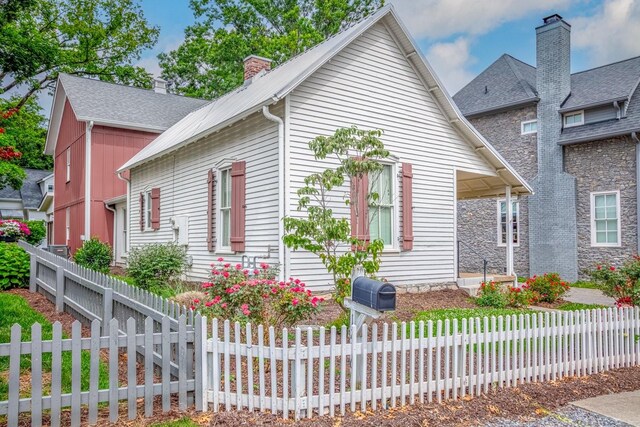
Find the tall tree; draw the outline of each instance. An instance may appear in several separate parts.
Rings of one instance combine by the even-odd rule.
[[[143,50],[152,47],[157,40],[159,29],[148,24],[136,0],[0,0],[0,94],[19,86],[25,89],[17,103],[17,108],[21,108],[33,95],[42,90],[52,88],[59,72],[97,77],[103,80],[143,86],[150,86],[149,74],[142,68],[133,65]]]
[[[315,45],[373,12],[384,4],[384,0],[191,0],[190,4],[197,22],[185,29],[185,42],[175,50],[159,56],[163,78],[172,82],[172,90],[183,95],[205,98],[215,98],[240,85],[243,80],[243,68],[242,61],[246,56],[254,54],[270,58],[277,65]]]
[[[0,145],[12,147],[23,155],[15,160],[15,164],[23,168],[40,169],[53,169],[53,157],[43,154],[47,131],[46,124],[47,120],[42,114],[42,109],[37,102],[35,98],[30,98],[20,110],[16,110],[9,118],[4,120],[4,132],[0,139]],[[13,111],[12,109],[19,101],[18,97],[10,100],[0,99],[0,111]]]
[[[7,129],[6,124],[16,113],[18,109],[12,108],[5,110],[0,108],[0,190],[9,185],[15,189],[19,189],[26,175],[24,171],[16,162],[21,158],[22,154],[13,147],[5,143]]]

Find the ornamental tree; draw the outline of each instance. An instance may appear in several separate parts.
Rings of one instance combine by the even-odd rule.
[[[7,133],[6,122],[18,111],[15,107],[5,110],[0,110],[0,189],[10,186],[16,190],[21,188],[23,180],[26,178],[26,174],[16,162],[22,157],[22,153],[18,151],[12,146],[6,144],[7,138]]]
[[[286,246],[295,250],[300,249],[316,254],[333,278],[335,300],[345,312],[344,298],[350,295],[351,275],[354,267],[362,267],[367,275],[375,275],[380,269],[380,255],[385,243],[379,239],[367,242],[351,230],[360,230],[360,221],[366,221],[367,227],[371,219],[364,218],[362,202],[372,205],[380,198],[376,192],[367,191],[363,195],[361,186],[355,184],[363,179],[365,175],[372,181],[384,170],[380,161],[390,156],[381,140],[382,130],[363,130],[353,127],[337,129],[332,136],[319,136],[309,142],[309,147],[316,160],[332,159],[338,165],[310,175],[305,178],[303,187],[298,190],[298,211],[304,215],[283,218],[285,233],[283,240]],[[334,214],[334,209],[340,203],[345,204],[355,212],[352,221]]]

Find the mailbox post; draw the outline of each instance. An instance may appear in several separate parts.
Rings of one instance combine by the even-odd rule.
[[[377,319],[386,311],[391,311],[395,310],[396,304],[396,291],[394,286],[388,283],[381,282],[364,277],[364,270],[360,267],[356,267],[352,273],[351,294],[351,298],[345,298],[344,303],[346,307],[350,309],[350,326],[355,324],[355,336],[350,337],[365,346],[362,334],[362,327],[365,323],[369,324],[372,320]],[[361,369],[354,369],[356,373],[356,381],[359,385],[362,381],[362,373]],[[361,351],[355,361],[357,367],[363,363],[363,351]],[[351,334],[352,330],[350,327],[349,331]]]

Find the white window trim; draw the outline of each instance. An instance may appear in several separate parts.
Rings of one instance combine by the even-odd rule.
[[[619,189],[614,191],[606,191],[590,192],[590,201],[591,205],[590,208],[591,216],[590,220],[591,226],[591,247],[621,247],[621,221],[620,198],[620,193]],[[599,195],[609,195],[612,194],[616,194],[617,231],[618,241],[615,243],[597,243],[596,234],[595,204],[595,197]]]
[[[146,189],[144,192],[144,231],[153,231],[152,226],[151,216],[152,212],[151,213],[152,206],[151,189]]]
[[[505,243],[502,243],[501,217],[501,203],[504,202],[506,203],[506,199],[498,199],[497,202],[497,247],[507,247],[505,238]],[[512,203],[515,203],[516,207],[516,228],[518,231],[517,238],[516,242],[513,243],[513,247],[520,247],[520,240],[521,232],[520,225],[519,200],[512,200]]]
[[[65,245],[69,245],[70,241],[70,224],[71,220],[70,216],[70,209],[68,206],[65,210]]]
[[[536,123],[537,124],[537,119],[533,119],[535,120],[531,120],[523,121],[521,123],[521,135],[526,135],[533,134],[537,133],[537,125],[536,126],[536,130],[534,131],[527,131],[525,132],[524,128],[526,124]]]
[[[392,214],[391,218],[392,222],[392,228],[391,244],[385,244],[382,252],[389,253],[400,252],[399,239],[400,239],[399,222],[399,176],[398,178],[399,170],[398,163],[393,161],[379,161],[380,164],[391,166],[391,176],[393,181],[392,186],[393,186],[392,203]],[[370,222],[368,227],[371,227]]]
[[[71,174],[71,148],[67,146],[66,153],[66,183],[70,182]]]
[[[216,209],[216,247],[215,254],[224,254],[231,255],[236,253],[231,248],[231,244],[228,246],[222,246],[222,218],[221,211],[222,179],[221,179],[223,171],[229,170],[229,178],[231,181],[231,168],[233,161],[229,160],[225,160],[216,165],[216,199],[215,203]],[[231,197],[232,199],[233,190],[231,190],[230,199],[230,208],[232,203]],[[230,226],[229,233],[231,233],[231,223]],[[232,181],[229,182],[232,186]]]
[[[577,111],[573,111],[563,114],[563,128],[567,128],[584,125],[584,110],[579,110]],[[581,122],[569,124],[566,123],[566,119],[568,115],[569,116],[577,115],[580,114],[581,116]]]

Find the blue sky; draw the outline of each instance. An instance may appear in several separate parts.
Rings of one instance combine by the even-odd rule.
[[[426,0],[391,0],[421,49],[451,93],[455,93],[502,54],[506,53],[535,66],[535,27],[540,25],[542,18],[554,13],[560,13],[572,26],[572,68],[573,72],[640,55],[640,0]],[[161,28],[159,42],[153,50],[145,52],[140,63],[154,74],[159,74],[156,54],[176,48],[183,41],[184,28],[194,20],[187,0],[142,0],[143,11],[149,22]]]

